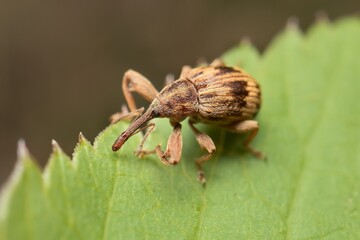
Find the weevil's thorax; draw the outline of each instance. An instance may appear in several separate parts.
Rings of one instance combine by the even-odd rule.
[[[190,116],[197,112],[198,104],[198,100],[197,93],[196,89],[194,85],[191,81],[184,79],[180,79],[175,81],[171,84],[165,87],[158,95],[156,99],[152,102],[151,106],[154,110],[158,118],[159,117],[165,117],[170,119],[175,122],[180,122],[189,116]]]

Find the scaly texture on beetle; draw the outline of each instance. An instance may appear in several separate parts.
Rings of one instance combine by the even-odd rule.
[[[148,130],[140,144],[137,152],[137,156],[156,153],[164,164],[175,164],[180,161],[182,148],[181,127],[180,122],[187,118],[199,144],[207,153],[200,157],[196,161],[200,181],[205,185],[205,175],[202,169],[202,163],[210,159],[216,149],[215,145],[209,136],[195,128],[194,124],[201,122],[218,126],[232,132],[249,134],[243,144],[245,148],[259,158],[263,158],[262,154],[248,145],[258,132],[258,123],[253,119],[261,107],[261,93],[259,84],[248,74],[240,68],[227,67],[219,60],[215,60],[211,65],[202,67],[192,68],[184,66],[179,78],[168,85],[159,93],[144,76],[132,70],[126,72],[123,79],[123,90],[130,112],[123,106],[123,112],[114,114],[111,118],[112,123],[125,118],[130,119],[137,117],[130,125],[128,129],[121,134],[112,147],[114,151],[119,150],[131,135],[148,128]],[[154,118],[169,118],[170,122],[174,129],[169,138],[166,150],[162,151],[159,144],[153,151],[144,151],[141,146],[156,124],[148,122]],[[136,92],[152,103],[145,112],[143,108],[137,109],[131,92]]]
[[[230,123],[253,118],[260,108],[261,102],[260,90],[259,86],[255,80],[247,74],[240,70],[228,67],[221,66],[219,67],[208,67],[196,68],[189,72],[189,77],[194,84],[197,91],[199,101],[198,104],[198,114],[200,118],[198,121],[206,123],[210,123],[220,125],[225,125]]]

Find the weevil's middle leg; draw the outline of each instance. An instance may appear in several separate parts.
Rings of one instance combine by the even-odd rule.
[[[211,158],[216,149],[215,145],[211,138],[207,135],[206,134],[201,132],[197,129],[194,127],[193,122],[189,121],[189,124],[191,128],[195,135],[197,141],[202,149],[205,149],[208,153],[196,159],[196,164],[198,168],[198,178],[200,182],[204,185],[205,185],[206,181],[205,175],[203,170],[202,168],[202,164],[207,161]]]
[[[143,150],[143,147],[144,143],[149,135],[154,129],[155,125],[155,123],[151,123],[141,128],[134,133],[135,134],[148,128],[148,129],[139,145],[137,150],[136,151],[136,156],[141,158],[146,155],[151,154],[156,152],[154,151],[149,151]]]
[[[260,151],[256,150],[250,146],[251,141],[254,139],[257,134],[259,130],[259,126],[257,121],[253,120],[246,120],[227,127],[227,130],[237,133],[249,133],[249,134],[243,143],[244,148],[251,153],[256,157],[260,159],[264,159],[265,160],[266,158]]]

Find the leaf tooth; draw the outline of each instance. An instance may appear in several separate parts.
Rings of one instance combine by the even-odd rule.
[[[85,136],[84,136],[82,132],[80,132],[79,135],[78,139],[78,143],[81,144],[87,142],[88,142],[88,141]]]
[[[78,142],[75,147],[72,154],[72,162],[75,167],[78,167],[81,161],[84,162],[86,163],[84,164],[88,164],[87,160],[90,160],[86,158],[85,159],[83,154],[86,153],[86,155],[89,155],[91,151],[92,153],[93,147],[90,141],[84,136],[82,132],[80,132],[78,138]]]
[[[20,160],[30,157],[30,155],[29,151],[27,147],[24,139],[19,139],[18,142],[17,150],[17,154],[18,160],[22,161]]]
[[[56,140],[52,139],[52,140],[51,144],[52,142],[52,147],[53,153],[61,153],[62,151],[61,147],[59,145]]]
[[[75,147],[73,155],[75,152],[76,151],[78,150],[76,149],[83,145],[85,144],[86,146],[86,144],[91,145],[90,141],[87,139],[86,138],[83,134],[84,133],[80,132],[78,138],[78,142]]]

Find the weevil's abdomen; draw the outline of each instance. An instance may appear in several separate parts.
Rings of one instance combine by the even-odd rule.
[[[261,102],[261,97],[260,88],[257,82],[248,74],[240,69],[222,66],[220,67],[213,67],[209,66],[192,69],[186,76],[194,83],[198,93],[198,112],[197,116],[193,116],[191,120],[201,122],[210,123],[218,125],[226,125],[235,122],[253,118],[260,108]]]

